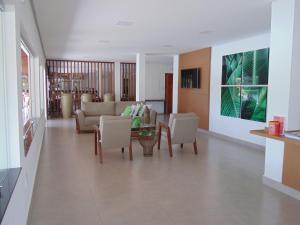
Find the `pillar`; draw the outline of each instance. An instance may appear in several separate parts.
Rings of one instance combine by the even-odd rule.
[[[115,101],[118,102],[120,101],[120,93],[121,95],[120,91],[121,93],[120,86],[120,62],[115,62],[115,74],[114,78],[115,84]]]
[[[145,65],[145,54],[139,53],[137,54],[136,55],[136,101],[145,101],[146,93],[146,89],[145,91],[146,86],[145,81],[146,83]]]
[[[178,98],[179,80],[179,55],[174,55],[173,58],[173,107],[172,111],[173,113],[177,113],[178,111]]]
[[[274,115],[283,116],[286,118],[286,130],[300,129],[300,94],[299,90],[300,78],[300,42],[300,2],[296,0],[279,0],[272,3],[271,41],[270,48],[270,61],[269,78],[268,101],[268,107],[267,114],[268,120],[272,120]],[[267,139],[266,144],[265,177],[280,183],[282,183],[282,179],[284,164],[285,143],[279,141]]]

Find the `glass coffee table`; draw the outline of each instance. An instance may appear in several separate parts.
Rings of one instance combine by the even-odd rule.
[[[141,145],[143,146],[144,156],[152,156],[153,152],[153,148],[156,143],[157,139],[156,126],[155,124],[141,124],[141,126],[137,128],[131,128],[131,139],[136,140],[138,140]],[[94,128],[94,132],[95,140],[94,138],[95,150],[95,155],[97,155],[97,150],[98,140],[100,139],[101,133],[100,135],[99,125],[95,125]],[[146,136],[142,136],[139,134],[143,131],[152,131],[156,134],[154,136],[144,137]]]

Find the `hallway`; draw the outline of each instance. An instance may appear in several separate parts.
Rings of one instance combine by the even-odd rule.
[[[29,219],[28,225],[200,225],[260,225],[294,225],[300,222],[300,202],[263,185],[262,180],[264,157],[263,152],[236,143],[230,142],[202,133],[198,135],[198,148],[199,154],[195,156],[192,149],[192,145],[186,145],[183,150],[174,145],[174,158],[169,158],[165,140],[162,141],[162,147],[160,151],[155,150],[152,158],[144,158],[138,142],[133,143],[133,161],[129,162],[127,149],[123,157],[120,149],[110,150],[104,150],[104,164],[100,166],[99,159],[94,154],[94,134],[82,134],[78,135],[75,131],[73,120],[53,120],[47,122],[44,144],[41,154]]]

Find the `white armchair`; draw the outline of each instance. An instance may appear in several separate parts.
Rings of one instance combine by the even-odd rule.
[[[122,148],[122,152],[124,152],[124,148],[127,147],[129,148],[129,156],[130,160],[132,160],[132,156],[131,135],[131,118],[124,117],[118,116],[101,116],[100,119],[99,134],[98,132],[99,137],[98,148],[99,149],[100,163],[103,163],[103,160],[102,149],[117,148],[119,147]]]
[[[168,144],[168,146],[170,157],[173,157],[172,144],[181,144],[181,148],[183,148],[183,144],[188,143],[193,143],[194,149],[195,154],[197,154],[197,147],[196,136],[198,125],[198,117],[193,113],[182,113],[180,114],[171,114],[169,119],[169,123],[168,125],[164,123],[160,122],[159,124],[158,145],[158,149],[160,149],[160,145],[162,132],[162,129],[166,129],[166,133]]]

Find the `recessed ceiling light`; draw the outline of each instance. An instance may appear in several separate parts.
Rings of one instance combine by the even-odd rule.
[[[170,48],[174,47],[174,46],[170,44],[166,44],[162,46],[166,48]]]
[[[201,35],[206,35],[210,34],[214,32],[213,30],[203,30],[205,31],[201,31],[200,34]]]
[[[133,24],[133,22],[131,21],[118,21],[116,24],[116,25],[126,27],[134,25]]]
[[[110,41],[108,40],[99,40],[98,43],[105,44],[110,43]]]

